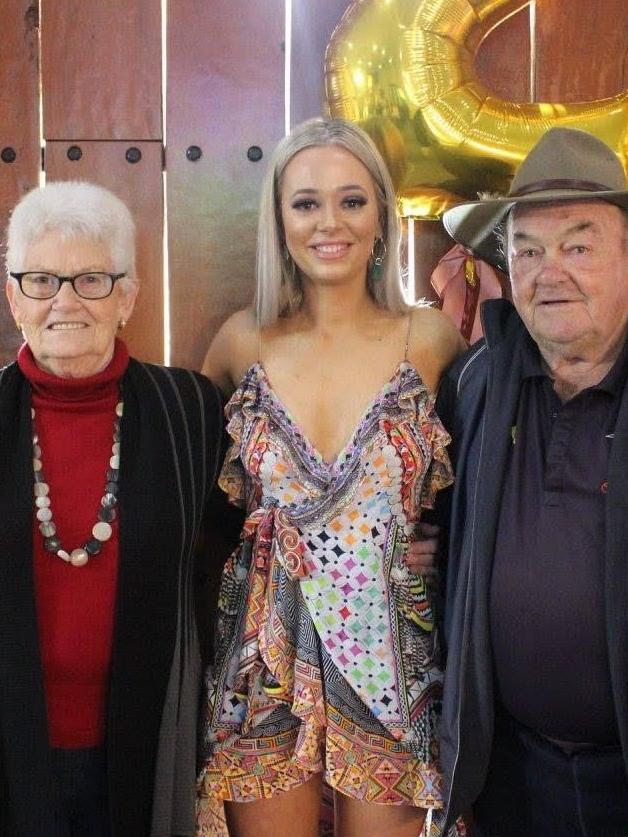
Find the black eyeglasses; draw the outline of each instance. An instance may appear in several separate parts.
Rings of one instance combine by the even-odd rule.
[[[61,276],[51,273],[38,271],[34,272],[10,272],[10,276],[16,279],[23,294],[29,298],[43,300],[53,298],[59,291],[64,282],[69,282],[77,295],[84,299],[102,299],[108,297],[112,292],[116,281],[126,276],[126,273],[113,274],[101,272],[90,272],[82,273],[72,276]]]

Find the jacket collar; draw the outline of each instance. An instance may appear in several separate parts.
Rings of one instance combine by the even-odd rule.
[[[490,351],[506,340],[525,331],[525,327],[512,303],[505,299],[491,299],[484,302],[481,307],[481,318],[485,340]]]

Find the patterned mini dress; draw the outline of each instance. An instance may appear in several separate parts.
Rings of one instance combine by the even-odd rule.
[[[403,360],[366,410],[351,439],[332,464],[325,461],[301,431],[273,389],[260,362],[249,368],[226,408],[231,445],[220,478],[221,487],[248,512],[240,544],[225,566],[219,595],[216,661],[206,678],[203,763],[199,781],[199,834],[208,834],[216,800],[252,801],[290,790],[320,772],[331,787],[360,801],[441,808],[442,785],[438,760],[438,727],[442,689],[432,597],[423,579],[409,572],[403,560],[423,509],[432,507],[436,493],[453,480],[446,447],[450,440],[435,413],[432,398],[412,364]]]

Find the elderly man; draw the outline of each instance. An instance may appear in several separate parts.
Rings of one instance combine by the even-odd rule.
[[[628,353],[628,193],[620,160],[603,142],[581,131],[554,128],[544,135],[519,168],[508,197],[459,206],[445,214],[445,225],[454,238],[495,264],[508,260],[514,306],[502,299],[486,303],[483,312],[485,339],[451,368],[439,393],[438,410],[453,436],[457,477],[449,518],[446,625],[448,653],[441,755],[449,784],[448,821],[471,809],[481,837],[626,837],[628,833]]]

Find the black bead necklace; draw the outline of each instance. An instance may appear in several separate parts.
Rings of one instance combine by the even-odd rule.
[[[83,545],[69,552],[62,547],[54,521],[49,494],[50,488],[44,477],[42,462],[42,452],[35,426],[35,410],[31,407],[31,414],[33,429],[33,455],[34,495],[36,514],[46,551],[56,555],[66,562],[77,567],[85,566],[90,558],[99,554],[103,544],[112,537],[112,522],[116,516],[115,508],[117,504],[120,452],[120,422],[123,412],[123,400],[116,403],[113,434],[112,454],[106,474],[106,484],[97,514],[97,521],[90,532],[92,536]]]

